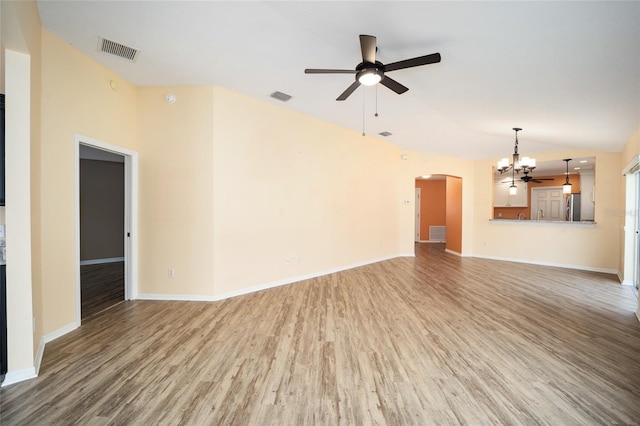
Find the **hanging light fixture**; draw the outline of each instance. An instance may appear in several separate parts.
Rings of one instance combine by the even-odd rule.
[[[508,158],[503,158],[498,162],[497,169],[501,174],[511,170],[514,171],[513,175],[518,174],[521,170],[525,173],[531,173],[536,166],[536,162],[535,158],[525,157],[520,158],[518,151],[518,131],[523,130],[520,128],[512,128],[515,132],[515,144],[511,162],[510,162]],[[516,186],[514,184],[514,177],[512,180],[512,186]]]
[[[563,194],[571,194],[572,190],[572,186],[570,182],[569,181],[569,170],[568,172],[569,161],[571,161],[571,159],[564,159],[563,161],[567,162],[566,163],[566,180],[564,184],[563,185]]]
[[[509,195],[517,195],[517,187],[515,184],[515,174],[514,170],[516,169],[512,169],[512,183],[509,188]]]

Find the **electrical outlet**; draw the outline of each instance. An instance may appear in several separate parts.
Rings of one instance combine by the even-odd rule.
[[[170,278],[174,278],[175,276],[175,269],[173,268],[169,268],[168,271],[168,277]]]
[[[287,265],[291,263],[291,259],[290,258],[286,258],[285,260],[285,264],[287,264]]]

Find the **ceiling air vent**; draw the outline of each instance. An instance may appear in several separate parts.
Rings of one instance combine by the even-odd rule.
[[[384,137],[387,137],[392,135],[393,134],[387,131],[382,131],[384,132],[381,132],[378,134]]]
[[[133,62],[136,60],[139,51],[131,47],[103,38],[99,38],[98,51],[112,56],[115,56],[128,61]]]
[[[278,91],[277,91],[275,92],[274,92],[270,95],[271,97],[279,100],[285,102],[291,99],[293,97],[289,95]]]

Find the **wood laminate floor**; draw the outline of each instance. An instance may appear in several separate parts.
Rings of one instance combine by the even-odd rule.
[[[453,256],[444,252],[440,244],[417,245],[417,258],[400,258],[214,303],[198,302],[135,301],[122,303],[91,318],[78,329],[47,345],[39,378],[0,389],[2,425],[101,424],[170,425],[389,425],[504,424],[593,425],[640,424],[640,324],[634,314],[637,302],[632,288],[619,285],[614,275]]]
[[[106,309],[124,301],[124,262],[112,262],[108,263],[91,265],[83,265],[80,267],[81,277],[81,317],[83,321]]]

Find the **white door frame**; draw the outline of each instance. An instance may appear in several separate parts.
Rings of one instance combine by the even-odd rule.
[[[76,301],[76,325],[81,326],[81,296],[80,257],[80,145],[84,145],[125,156],[125,203],[124,234],[125,248],[124,252],[125,258],[125,300],[132,300],[137,298],[138,294],[137,268],[138,250],[137,228],[138,206],[138,153],[134,151],[84,136],[76,134],[74,146],[74,211],[75,243]]]
[[[622,274],[621,279],[623,285],[631,285],[635,287],[635,283],[638,273],[637,269],[638,263],[637,259],[638,241],[638,224],[637,215],[640,214],[638,207],[640,204],[638,174],[640,167],[640,154],[633,157],[631,161],[621,172],[625,177],[625,206],[624,217],[624,249],[623,270],[619,272]]]

